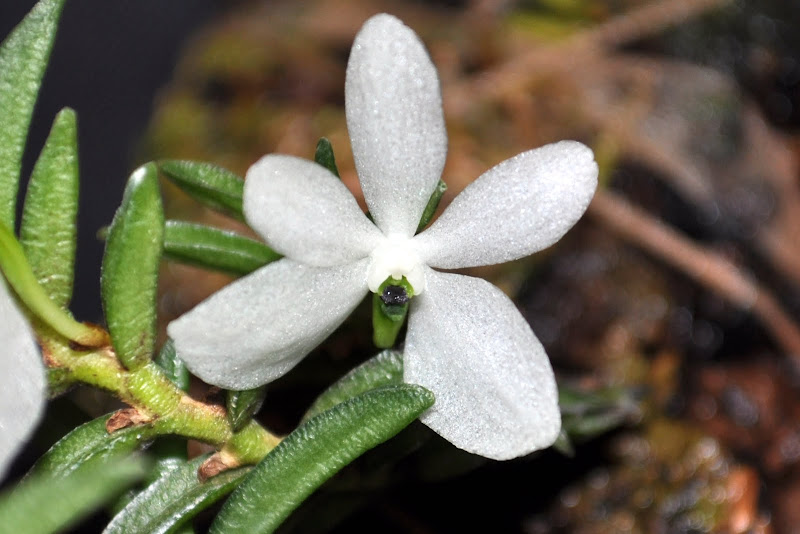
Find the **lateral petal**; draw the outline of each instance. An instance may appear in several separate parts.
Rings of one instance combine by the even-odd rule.
[[[309,265],[324,266],[343,265],[368,256],[382,238],[381,232],[367,218],[346,186],[325,168],[311,161],[287,155],[272,154],[263,157],[248,170],[245,183],[243,208],[247,221],[273,249],[290,258]]]
[[[522,153],[493,167],[460,193],[429,229],[414,238],[421,255],[430,266],[448,269],[496,264],[524,257],[554,244],[580,219],[593,197],[597,184],[598,167],[589,148],[575,141],[562,141]]]
[[[414,234],[425,206],[438,182],[445,163],[447,139],[442,108],[441,93],[437,73],[422,43],[414,32],[393,16],[380,13],[366,22],[355,39],[347,67],[345,94],[347,124],[360,183],[370,212],[379,228],[387,235],[396,233],[409,237]]]
[[[424,386],[434,393],[437,402],[421,418],[422,422],[459,448],[496,460],[511,459],[551,445],[558,436],[561,424],[556,383],[546,352],[510,299],[486,280],[455,274],[441,273],[428,269],[426,273],[427,288],[412,304],[404,357],[404,382]]]
[[[287,372],[340,325],[367,293],[366,279],[367,259],[345,265],[332,267],[310,267],[285,258],[264,267],[247,276],[232,283],[202,302],[192,310],[168,325],[168,335],[174,340],[177,353],[191,371],[207,383],[230,389],[251,389],[276,379]]]

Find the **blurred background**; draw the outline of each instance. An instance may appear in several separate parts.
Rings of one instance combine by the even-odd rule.
[[[207,160],[241,174],[265,152],[283,152],[311,158],[319,136],[331,139],[343,179],[359,195],[343,114],[344,71],[353,37],[365,19],[382,10],[399,16],[421,36],[440,72],[449,138],[445,204],[487,168],[524,150],[569,137],[593,146],[601,168],[601,188],[584,220],[553,249],[515,263],[470,272],[490,279],[512,295],[546,348],[576,412],[569,422],[576,438],[572,457],[552,450],[513,462],[491,463],[457,451],[418,425],[345,470],[292,517],[285,532],[348,532],[366,529],[383,532],[742,532],[800,532],[800,328],[800,186],[797,169],[800,110],[800,4],[781,0],[558,0],[215,2],[210,0],[115,2],[83,0],[68,2],[35,119],[26,159],[30,170],[57,110],[68,105],[79,111],[82,173],[78,280],[72,309],[81,320],[101,320],[98,277],[103,246],[95,234],[112,219],[128,174],[139,163],[165,157]],[[324,346],[286,377],[271,385],[261,418],[276,431],[289,432],[317,392],[372,353],[369,308],[363,306]],[[164,266],[160,307],[164,324],[231,279],[173,263]],[[201,221],[248,233],[245,227],[206,211],[164,182],[168,217]],[[5,35],[35,2],[16,0],[0,3],[0,34]],[[91,412],[90,400],[71,398]]]

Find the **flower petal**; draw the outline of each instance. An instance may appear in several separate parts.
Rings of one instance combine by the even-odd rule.
[[[421,417],[421,421],[459,448],[496,460],[511,459],[551,445],[559,434],[561,423],[555,379],[544,349],[514,305],[499,289],[484,280],[461,275],[441,273],[428,269],[426,275],[427,288],[412,304],[404,357],[404,381],[429,388],[437,398],[434,406]]]
[[[0,358],[0,478],[5,474],[10,464],[40,420],[46,401],[46,383],[43,363],[31,330],[27,322],[13,301],[2,279],[0,279],[0,339],[2,343]]]
[[[313,162],[292,156],[274,154],[263,157],[248,170],[245,183],[243,208],[247,221],[273,249],[290,258],[309,265],[322,266],[342,265],[366,257],[378,244],[383,236],[360,209],[355,199],[343,183],[325,168]]]
[[[174,340],[177,353],[193,373],[208,383],[230,389],[250,389],[274,380],[286,373],[339,326],[367,293],[366,280],[367,259],[341,266],[323,268],[304,266],[286,258],[262,268],[222,289],[168,326],[168,335]]]
[[[437,73],[422,43],[414,32],[393,16],[382,14],[373,17],[366,22],[355,39],[348,63],[345,88],[346,116],[356,167],[367,204],[377,225],[386,234],[399,233],[409,238],[415,233],[422,213],[439,180],[446,158],[447,140]]]
[[[589,148],[575,141],[563,141],[522,153],[493,167],[460,193],[429,229],[414,238],[420,254],[428,265],[441,268],[459,268],[495,264],[523,257],[550,246],[560,239],[580,218],[588,207],[597,185],[598,167]]]

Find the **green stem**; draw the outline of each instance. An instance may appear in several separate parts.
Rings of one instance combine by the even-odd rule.
[[[142,430],[153,436],[164,435],[177,435],[201,441],[223,448],[237,460],[240,465],[258,462],[262,458],[280,442],[280,438],[270,433],[257,423],[252,421],[239,432],[234,433],[223,408],[193,399],[172,382],[158,365],[151,362],[133,371],[127,370],[119,361],[110,346],[96,351],[79,352],[50,335],[42,325],[36,325],[42,336],[43,353],[48,366],[59,370],[59,375],[62,380],[82,383],[110,391],[123,401],[137,410],[143,418]]]

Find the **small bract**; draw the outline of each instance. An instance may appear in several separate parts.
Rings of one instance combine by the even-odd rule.
[[[250,389],[280,377],[337,328],[369,291],[375,291],[388,278],[406,278],[414,290],[404,351],[404,381],[429,388],[436,396],[435,405],[420,419],[455,446],[494,459],[510,459],[553,444],[560,431],[560,417],[555,378],[543,348],[512,302],[496,287],[481,279],[435,271],[500,263],[523,257],[554,244],[581,217],[595,192],[598,169],[591,151],[579,142],[565,141],[528,151],[495,166],[466,188],[427,231],[414,235],[424,209],[439,180],[445,162],[447,140],[437,73],[417,35],[393,16],[382,14],[368,20],[355,39],[346,72],[346,116],[357,172],[374,224],[367,218],[343,183],[319,164],[289,156],[268,154],[249,169],[245,182],[244,210],[248,223],[284,258],[232,283],[171,324],[168,329],[179,354],[195,374],[211,384],[234,389]]]
[[[4,476],[11,462],[24,444],[39,421],[46,401],[46,383],[43,363],[32,331],[10,295],[4,281],[0,275],[0,377],[0,477]]]

